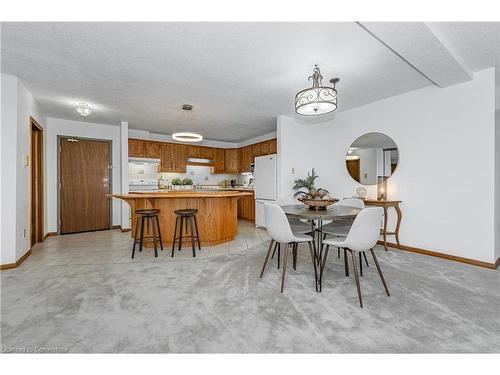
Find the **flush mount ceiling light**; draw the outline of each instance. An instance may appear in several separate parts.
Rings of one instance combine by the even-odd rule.
[[[177,132],[172,134],[172,138],[177,141],[184,142],[201,142],[203,139],[202,135],[192,132]],[[185,114],[190,114],[193,108],[193,106],[189,104],[185,104],[181,107]]]
[[[75,108],[77,113],[81,116],[85,118],[89,116],[92,112],[92,110],[89,104],[82,102],[81,102],[77,104],[76,108]]]
[[[295,112],[301,115],[311,116],[324,114],[332,112],[337,109],[337,91],[335,87],[336,84],[339,80],[339,78],[334,78],[329,81],[333,84],[333,87],[323,86],[322,82],[323,76],[321,75],[319,67],[316,64],[312,75],[307,79],[313,82],[312,87],[303,90],[297,93],[295,97]]]

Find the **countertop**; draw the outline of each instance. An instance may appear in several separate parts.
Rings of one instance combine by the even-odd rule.
[[[168,198],[166,199],[175,198],[228,198],[233,197],[248,196],[254,193],[251,191],[241,191],[234,189],[235,190],[213,191],[187,190],[186,191],[178,190],[169,190],[157,192],[137,192],[126,194],[112,194],[111,196],[115,198],[126,199],[133,199],[152,198],[161,199]]]

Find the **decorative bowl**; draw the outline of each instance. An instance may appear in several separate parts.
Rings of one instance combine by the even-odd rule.
[[[326,210],[327,206],[329,206],[339,201],[338,200],[338,199],[333,198],[325,199],[313,199],[299,198],[298,200],[303,203],[307,205],[308,205],[310,210]]]

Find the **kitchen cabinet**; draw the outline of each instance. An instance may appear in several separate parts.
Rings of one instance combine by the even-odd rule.
[[[269,141],[269,153],[272,154],[276,154],[277,152],[277,139],[275,138],[270,140]]]
[[[172,172],[174,168],[173,151],[173,144],[169,143],[162,143],[161,146],[161,154],[160,171],[163,172]]]
[[[261,152],[261,147],[260,143],[256,143],[251,145],[251,150],[252,158],[254,158],[262,155]]]
[[[188,154],[188,145],[174,144],[173,147],[173,161],[174,159],[173,171],[179,173],[185,173],[186,171],[186,166]]]
[[[201,146],[189,145],[187,147],[187,157],[192,158],[200,158],[201,150]]]
[[[239,158],[240,156],[239,165],[239,172],[242,173],[250,173],[251,171],[251,165],[253,162],[252,149],[252,145],[248,145],[250,146],[245,146],[241,148],[240,147]]]
[[[226,149],[224,150],[225,154],[225,161],[224,165],[225,173],[230,174],[237,174],[238,172],[238,150],[236,149]]]
[[[147,158],[160,158],[161,156],[161,143],[159,142],[149,141],[145,141],[145,152],[144,156]]]
[[[214,151],[214,156],[213,173],[216,174],[220,174],[225,173],[225,150],[221,148],[215,148]]]
[[[128,139],[128,151],[129,157],[144,157],[145,155],[145,142],[144,140],[134,139]]]
[[[241,218],[253,221],[255,221],[255,203],[254,196],[253,194],[250,196],[244,196],[239,199],[238,202],[237,206],[238,210],[238,217]]]
[[[260,156],[264,155],[268,155],[271,154],[270,149],[270,145],[269,141],[259,142],[260,148]]]
[[[213,160],[214,158],[214,148],[200,146],[200,158],[202,159],[206,159]]]

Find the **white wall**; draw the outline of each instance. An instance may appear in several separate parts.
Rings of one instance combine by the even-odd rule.
[[[2,186],[1,193],[2,216],[1,237],[1,264],[14,263],[30,249],[29,237],[30,219],[29,205],[30,183],[30,165],[24,166],[24,158],[30,154],[30,115],[34,118],[44,127],[45,120],[40,111],[36,102],[21,80],[14,76],[2,74],[1,79],[2,102],[1,125],[1,161]]]
[[[395,141],[399,149],[399,165],[394,174],[388,181],[389,198],[402,200],[403,219],[400,234],[401,244],[488,262],[494,262],[494,207],[495,117],[495,80],[493,68],[475,74],[474,80],[446,88],[428,87],[336,114],[334,119],[320,123],[306,123],[298,119],[281,116],[278,120],[278,132],[280,197],[291,197],[293,180],[303,176],[313,167],[320,176],[318,186],[326,188],[336,197],[352,196],[359,184],[350,177],[345,166],[345,155],[353,140],[366,133],[373,132],[385,133]],[[370,186],[369,195],[376,198],[376,189]]]
[[[500,259],[500,109],[495,110],[495,259]],[[498,85],[496,89],[497,101],[500,96]]]
[[[46,215],[46,220],[48,224],[48,232],[57,232],[57,196],[58,192],[57,187],[57,137],[58,135],[97,139],[112,140],[112,192],[118,195],[121,191],[121,145],[120,141],[121,131],[121,126],[117,126],[93,123],[85,121],[75,121],[52,118],[47,118],[46,151],[46,177],[47,185],[46,194],[47,198]],[[121,206],[119,200],[113,199],[112,208],[112,225],[121,225]]]

